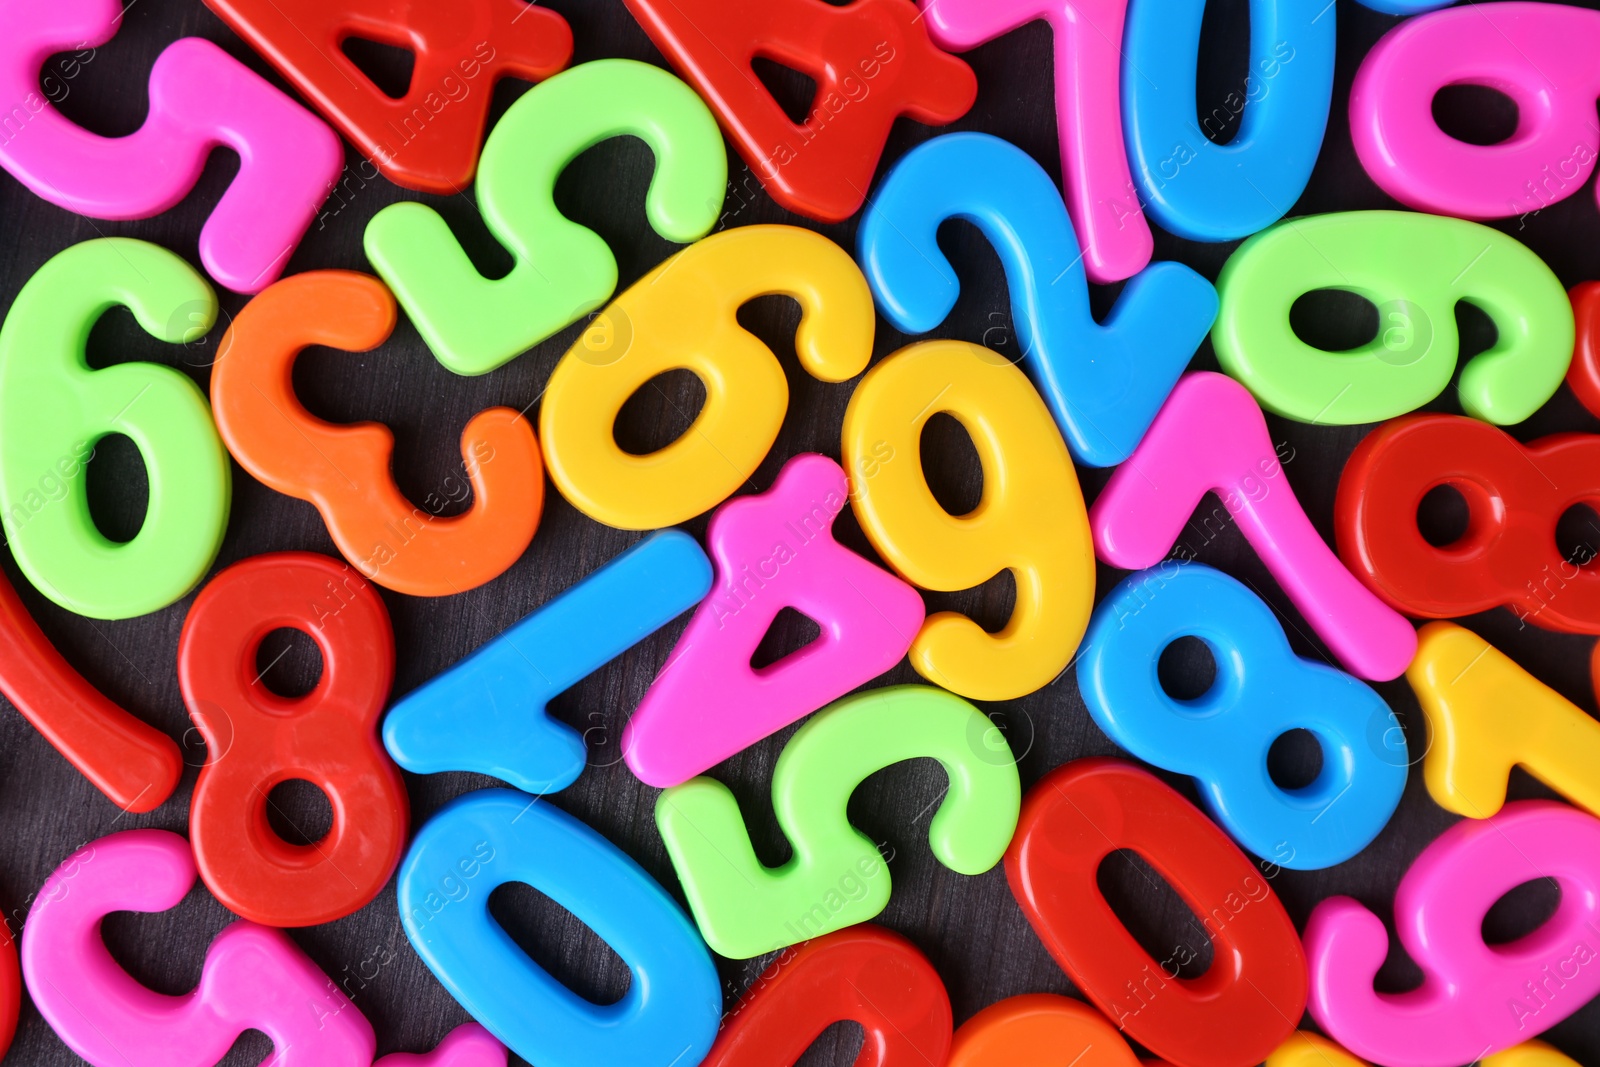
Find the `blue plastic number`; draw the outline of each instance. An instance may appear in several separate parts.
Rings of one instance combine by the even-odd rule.
[[[1014,145],[984,133],[956,133],[933,138],[904,155],[884,180],[864,216],[858,236],[858,257],[882,313],[903,333],[918,334],[934,330],[954,308],[960,281],[935,239],[938,228],[946,219],[959,218],[974,223],[994,246],[1005,267],[1020,352],[1076,459],[1090,466],[1111,466],[1130,455],[1209,329],[1218,309],[1218,296],[1208,281],[1181,263],[1154,263],[1129,280],[1104,326],[1092,319],[1081,249],[1059,193],[1044,169]]]
[[[390,710],[383,726],[384,743],[394,761],[413,773],[471,771],[496,777],[532,794],[560,791],[576,779],[587,762],[583,738],[576,730],[549,717],[545,709],[550,700],[701,601],[709,591],[713,573],[708,558],[691,536],[676,530],[664,530],[646,538],[473,653],[470,657],[407,695]]]
[[[722,1006],[719,979],[711,957],[694,926],[672,898],[643,869],[590,827],[538,797],[507,789],[483,789],[447,803],[418,833],[398,874],[398,900],[403,926],[416,952],[455,999],[517,1055],[541,1067],[594,1067],[598,1064],[694,1067],[704,1058],[718,1030]],[[526,882],[564,907],[601,937],[631,969],[631,984],[620,1001],[601,1007],[575,995],[525,954],[490,915],[489,898],[494,888],[509,882]]]
[[[1320,869],[1349,859],[1369,844],[1393,815],[1405,784],[1408,762],[1401,725],[1381,697],[1364,683],[1334,668],[1295,656],[1271,608],[1241,583],[1203,564],[1169,561],[1128,577],[1099,605],[1089,627],[1078,669],[1079,685],[1092,716],[1106,734],[1137,757],[1169,771],[1193,776],[1217,821],[1245,848],[1288,869]],[[1187,635],[1203,639],[1215,660],[1216,677],[1208,691],[1193,700],[1177,700],[1165,691],[1157,677],[1158,658],[1172,642]],[[1297,727],[1312,732],[1322,750],[1322,768],[1314,782],[1288,791],[1273,783],[1267,768],[1268,750],[1276,739]]]
[[[1244,83],[1207,115],[1197,117],[1196,79],[1204,0],[1131,0],[1123,43],[1127,57],[1122,68],[1123,128],[1133,174],[1145,211],[1167,230],[1193,240],[1215,242],[1244,238],[1278,221],[1300,198],[1319,154],[1331,103],[1335,52],[1335,5],[1306,0],[1250,0],[1250,67]],[[1237,133],[1225,146],[1213,143],[1207,135],[1224,129],[1235,116],[1241,117]]]

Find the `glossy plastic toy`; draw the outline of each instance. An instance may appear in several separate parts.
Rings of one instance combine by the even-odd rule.
[[[84,349],[95,322],[112,307],[126,306],[146,332],[166,343],[182,342],[209,328],[217,312],[216,297],[201,275],[173,253],[141,241],[112,237],[79,243],[54,256],[23,286],[0,328],[0,521],[21,571],[44,595],[68,610],[97,619],[123,619],[161,609],[185,595],[209,570],[225,533],[231,494],[230,467],[204,395],[189,377],[171,368],[146,362],[128,362],[98,370],[88,367]],[[149,477],[149,504],[137,534],[123,544],[101,534],[87,508],[85,465],[100,437],[123,433],[138,447]]]
[[[4,1057],[12,1042],[17,1027],[23,982],[20,970],[17,946],[8,924],[0,924],[0,961],[0,1058]]]
[[[1130,174],[1119,107],[1124,21],[1128,0],[919,0],[929,34],[936,43],[953,51],[967,51],[1036,20],[1046,20],[1054,34],[1055,104],[1066,207],[1083,249],[1085,270],[1090,281],[1103,284],[1132,277],[1144,269],[1151,259],[1154,242]]]
[[[572,52],[572,33],[564,18],[550,9],[513,0],[466,0],[441,6],[394,0],[209,0],[206,5],[239,34],[346,136],[384,177],[407,188],[443,195],[462,193],[473,178],[496,83],[507,75],[534,82],[551,76],[567,64]],[[405,95],[394,99],[372,82],[342,49],[347,41],[361,37],[408,50],[414,61]]]
[[[1205,4],[1173,0],[1129,0],[1123,48],[1121,99],[1123,126],[1133,176],[1145,212],[1166,230],[1195,241],[1228,241],[1248,236],[1278,221],[1295,204],[1307,185],[1323,139],[1333,91],[1336,9],[1284,0],[1255,0],[1250,4],[1249,67],[1241,90],[1234,90],[1196,126],[1198,56]],[[1210,140],[1239,115],[1239,128],[1225,145]]]
[[[1051,772],[1030,791],[1006,859],[1007,876],[1017,901],[1043,943],[1075,984],[1122,1032],[1157,1055],[1185,1067],[1250,1067],[1261,1062],[1292,1030],[1306,1005],[1306,961],[1295,928],[1263,877],[1216,826],[1175,791],[1145,771],[1115,759],[1095,758],[1075,761]],[[1180,960],[1155,961],[1129,933],[1101,893],[1096,878],[1104,858],[1117,849],[1135,850],[1177,893],[1204,925],[1194,933],[1212,940],[1213,963],[1198,979],[1177,978]]]
[[[945,987],[931,964],[914,945],[899,935],[868,923],[821,936],[779,954],[726,1016],[721,1032],[701,1067],[768,1067],[776,1063],[793,1064],[830,1024],[847,1019],[858,1023],[866,1033],[853,1067],[925,1067],[946,1064],[952,1033],[951,1009]]]
[[[396,324],[396,302],[381,281],[366,274],[332,270],[302,273],[276,283],[245,306],[224,336],[211,377],[211,396],[219,434],[242,467],[269,487],[316,505],[340,551],[367,579],[414,596],[447,596],[480,586],[508,570],[528,546],[540,521],[544,490],[542,457],[531,424],[511,407],[493,407],[469,421],[461,441],[464,475],[474,490],[471,509],[457,517],[436,515],[444,500],[436,495],[417,507],[401,493],[392,476],[393,434],[376,422],[339,426],[312,416],[295,393],[292,370],[301,350],[315,344],[364,353],[384,344]]]
[[[196,872],[187,843],[175,833],[143,828],[103,837],[70,856],[48,879],[34,901],[22,939],[21,965],[32,1000],[56,1034],[77,1054],[96,1067],[208,1067],[220,1061],[247,1028],[265,1033],[277,1051],[270,1061],[283,1067],[369,1067],[377,1043],[370,1022],[284,932],[241,920],[228,925],[211,943],[198,986],[187,994],[169,996],[152,991],[130,976],[108,951],[98,931],[103,916],[118,911],[161,911],[177,906],[192,885]],[[505,1067],[505,1050],[475,1023],[456,1028],[429,1056],[398,1054],[385,1057],[372,1067]]]
[[[1520,801],[1509,804],[1490,819],[1460,821],[1431,842],[1403,876],[1394,900],[1394,921],[1401,947],[1423,972],[1422,985],[1406,993],[1375,993],[1372,982],[1390,949],[1384,922],[1353,898],[1328,898],[1314,908],[1304,934],[1311,970],[1310,1012],[1321,1028],[1356,1055],[1392,1067],[1453,1067],[1528,1040],[1569,1016],[1600,992],[1600,959],[1595,951],[1596,923],[1600,921],[1600,819],[1552,801]],[[1482,940],[1482,918],[1499,897],[1522,882],[1553,877],[1560,886],[1560,903],[1553,915],[1534,931],[1513,942],[1489,946]]]
[[[1558,434],[1523,445],[1505,432],[1472,419],[1447,415],[1417,415],[1387,422],[1364,438],[1344,467],[1334,508],[1337,539],[1343,560],[1383,600],[1410,615],[1431,618],[1456,617],[1507,605],[1524,622],[1560,631],[1600,633],[1600,574],[1564,557],[1552,530],[1567,509],[1600,495],[1600,435]],[[1437,547],[1426,540],[1417,523],[1417,509],[1428,491],[1449,484],[1465,499],[1470,514],[1465,533],[1452,544]]]
[[[1150,1067],[1168,1067],[1157,1060],[1141,1061],[1103,1015],[1079,1001],[1052,994],[1026,994],[1007,998],[980,1011],[956,1031],[948,1067],[1046,1067],[1050,1064],[1065,1062],[1081,1067]]]
[[[472,655],[394,703],[383,724],[384,743],[397,764],[416,774],[468,771],[497,777],[533,794],[559,791],[576,780],[586,764],[586,743],[576,730],[551,718],[545,709],[550,700],[697,604],[710,590],[713,569],[695,539],[680,531],[666,530],[647,537],[475,651]]]
[[[1125,578],[1096,608],[1076,675],[1086,705],[1100,728],[1136,757],[1167,770],[1193,776],[1212,815],[1244,848],[1290,869],[1315,870],[1342,862],[1362,851],[1388,822],[1401,798],[1409,764],[1405,749],[1372,742],[1404,735],[1399,722],[1377,692],[1341,671],[1295,655],[1272,609],[1241,583],[1204,564],[1167,564]],[[1183,636],[1204,640],[1216,665],[1216,678],[1205,693],[1191,700],[1174,699],[1159,683],[1156,666],[1163,650]],[[1318,778],[1300,789],[1284,790],[1267,773],[1268,752],[1276,739],[1295,728],[1311,731],[1323,752]]]
[[[47,4],[8,4],[0,15],[0,94],[12,107],[0,146],[0,166],[40,197],[60,207],[93,218],[119,220],[147,218],[169,210],[190,194],[214,148],[230,148],[239,154],[240,169],[201,230],[199,252],[206,269],[220,284],[240,292],[255,292],[276,279],[336,182],[343,162],[340,140],[324,123],[210,41],[189,36],[173,43],[156,60],[149,81],[149,115],[139,130],[125,137],[101,137],[66,119],[40,91],[40,70],[54,53],[108,43],[122,24],[120,0],[54,0]]]
[[[805,371],[823,381],[842,382],[863,372],[871,355],[874,332],[872,299],[862,275],[844,249],[818,234],[798,227],[762,225],[735,228],[704,239],[663,262],[596,316],[552,372],[542,399],[540,430],[553,483],[575,507],[601,522],[625,529],[655,529],[678,524],[714,508],[749,481],[776,439],[788,407],[788,383],[777,357],[736,320],[740,306],[763,295],[782,294],[800,303],[802,318],[795,337],[795,350]],[[688,429],[661,449],[642,455],[626,452],[616,443],[615,427],[619,412],[631,396],[661,374],[678,368],[692,371],[705,387],[706,401]]]
[[[1231,256],[1220,275],[1221,309],[1211,338],[1223,370],[1246,384],[1265,409],[1303,422],[1338,425],[1369,423],[1404,415],[1430,402],[1449,386],[1460,352],[1454,306],[1464,300],[1488,313],[1498,337],[1491,349],[1473,357],[1461,371],[1458,399],[1468,415],[1497,424],[1515,424],[1528,418],[1559,389],[1572,357],[1573,331],[1571,309],[1557,276],[1532,251],[1513,238],[1476,223],[1409,212],[1359,210],[1292,220],[1252,237]],[[1301,341],[1290,325],[1290,309],[1302,295],[1327,288],[1355,292],[1378,307],[1378,332],[1372,340],[1352,350],[1327,351]]]
[[[968,65],[932,44],[919,15],[901,0],[857,0],[845,5],[825,5],[812,0],[730,5],[723,0],[628,0],[629,10],[676,69],[710,105],[738,151],[780,207],[829,224],[846,220],[861,208],[893,124],[902,114],[929,125],[945,125],[965,115],[977,95],[976,79]],[[752,60],[758,56],[806,73],[815,81],[815,94],[804,122],[794,122],[752,72]]]
[[[997,864],[1015,827],[1021,788],[1011,752],[988,718],[964,700],[930,686],[892,686],[850,696],[828,707],[801,727],[783,748],[773,774],[772,797],[778,823],[794,852],[790,860],[776,868],[766,868],[756,857],[735,797],[720,781],[702,777],[664,791],[657,802],[656,822],[702,935],[713,950],[727,958],[747,959],[873,918],[887,905],[890,894],[889,868],[872,841],[846,821],[848,797],[871,773],[909,758],[930,757],[939,760],[949,776],[949,789],[929,825],[929,842],[939,862],[961,874],[978,875]]]
[[[655,166],[646,200],[646,213],[652,229],[667,240],[684,244],[704,236],[718,220],[726,190],[726,158],[716,120],[690,88],[660,68],[626,59],[603,59],[571,68],[528,91],[513,104],[487,138],[475,184],[476,202],[490,233],[508,250],[515,264],[506,276],[491,281],[480,274],[436,211],[415,201],[390,205],[376,214],[365,230],[365,252],[441,363],[458,374],[475,375],[491,371],[605,303],[617,284],[616,260],[599,234],[562,216],[552,200],[556,180],[572,159],[605,139],[626,134],[642,139],[654,152]]]
[[[1213,491],[1222,499],[1221,522],[1234,521],[1305,618],[1349,671],[1365,679],[1389,680],[1404,672],[1415,650],[1416,638],[1411,625],[1358,582],[1316,533],[1288,482],[1262,413],[1245,388],[1225,375],[1196,371],[1181,380],[1132,458],[1114,473],[1089,514],[1098,556],[1111,565],[1132,570],[1156,565],[1174,545],[1206,492]]]
[[[1131,453],[1202,340],[1217,311],[1217,296],[1209,282],[1181,263],[1149,265],[1131,279],[1103,327],[1092,319],[1078,239],[1054,185],[1041,167],[1015,145],[984,133],[955,133],[928,140],[899,159],[879,188],[858,232],[858,256],[882,312],[902,333],[917,334],[934,330],[954,308],[961,286],[936,237],[945,220],[958,217],[976,225],[993,245],[1005,268],[1020,353],[1077,460],[1093,466],[1115,466]]]
[[[1264,1067],[1369,1067],[1366,1063],[1326,1038],[1309,1031],[1297,1031],[1265,1061]],[[1577,1063],[1544,1043],[1535,1040],[1483,1057],[1479,1062],[1482,1067],[1578,1067]]]
[[[718,976],[709,952],[678,905],[642,868],[588,826],[538,797],[504,789],[483,789],[449,802],[418,832],[397,879],[402,926],[419,956],[464,1008],[521,1057],[542,1067],[591,1067],[595,1064],[700,1064],[716,1035],[722,1008]],[[616,1003],[600,1006],[578,997],[522,952],[492,917],[488,902],[496,887],[516,880],[533,886],[589,926],[631,969],[628,991]]]
[[[1600,43],[1600,13],[1576,7],[1523,2],[1499,2],[1438,11],[1398,24],[1368,52],[1355,78],[1350,99],[1350,126],[1356,151],[1369,176],[1396,200],[1419,210],[1476,220],[1533,214],[1581,190],[1594,167],[1600,139],[1594,118],[1600,75],[1590,58]],[[1518,128],[1508,139],[1492,145],[1471,145],[1444,132],[1433,119],[1432,102],[1440,89],[1458,84],[1486,85],[1510,97],[1518,108]]]
[[[1421,628],[1418,655],[1406,674],[1427,717],[1430,746],[1423,764],[1425,782],[1434,801],[1447,810],[1479,820],[1494,815],[1505,803],[1510,771],[1518,765],[1580,808],[1600,816],[1600,791],[1592,770],[1600,756],[1600,723],[1543,684],[1475,633],[1449,622],[1433,622]]]
[[[732,501],[713,515],[708,536],[717,579],[627,726],[621,747],[629,767],[645,784],[663,788],[678,785],[891,669],[906,653],[926,614],[921,597],[911,586],[835,542],[832,521],[847,507],[849,489],[844,471],[826,456],[808,452],[788,461],[769,492]],[[817,623],[822,633],[813,643],[757,671],[750,661],[780,610],[792,607]]]
[[[179,749],[169,736],[130,714],[83,678],[50,643],[8,580],[0,575],[0,692],[75,768],[120,809],[138,814],[156,809],[170,797],[184,768]],[[71,458],[56,472],[63,477],[75,476],[79,463]],[[0,984],[0,1005],[5,1000]]]
[[[1600,282],[1585,282],[1573,287],[1569,294],[1574,317],[1574,349],[1566,380],[1567,385],[1590,414],[1600,418]]]
[[[190,834],[201,877],[218,900],[241,917],[270,926],[302,927],[333,921],[366,906],[389,880],[403,852],[409,816],[408,798],[401,776],[379,743],[376,728],[394,673],[394,644],[388,613],[375,589],[343,565],[324,555],[293,552],[260,555],[229,567],[206,585],[188,612],[179,641],[177,670],[185,702],[206,744],[209,757],[196,782],[190,809]],[[256,656],[263,637],[289,626],[314,639],[324,666],[316,686],[306,695],[287,699],[263,684]],[[328,796],[334,819],[326,838],[309,845],[289,844],[271,829],[267,815],[272,787],[292,778],[307,781]]]
[[[1009,568],[1016,586],[1015,606],[1004,628],[993,634],[959,613],[943,611],[928,618],[912,644],[909,660],[920,676],[972,700],[1003,700],[1023,696],[1048,684],[1068,665],[1088,622],[1094,591],[1093,551],[1075,470],[1049,411],[1023,373],[986,348],[958,341],[931,341],[910,346],[878,362],[855,389],[844,418],[842,448],[846,468],[856,477],[852,502],[858,520],[875,549],[899,575],[923,589],[950,591],[972,588]],[[920,442],[927,420],[941,411],[955,417],[970,436],[983,467],[984,494],[976,508],[964,516],[951,516],[933,496],[921,467]]]

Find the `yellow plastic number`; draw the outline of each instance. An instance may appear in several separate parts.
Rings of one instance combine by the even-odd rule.
[[[880,362],[859,384],[844,418],[843,446],[856,514],[875,548],[903,578],[925,589],[951,591],[974,587],[1008,568],[1016,581],[1015,609],[1005,628],[993,635],[957,612],[930,615],[910,649],[910,662],[923,677],[970,699],[999,700],[1019,697],[1047,685],[1065,668],[1083,636],[1092,606],[1095,576],[1093,550],[1082,495],[1065,445],[1046,406],[1022,372],[983,347],[959,341],[932,341],[909,346]],[[939,411],[953,415],[966,429],[983,464],[984,482],[980,504],[966,516],[952,516],[935,500],[920,466],[920,439],[927,420]]]
[[[1600,816],[1600,780],[1594,772],[1600,765],[1600,724],[1537,680],[1475,633],[1445,621],[1425,625],[1419,633],[1419,649],[1406,675],[1426,715],[1430,744],[1424,763],[1424,779],[1431,796],[1443,808],[1479,820],[1494,815],[1505,803],[1509,772],[1518,765],[1580,807]]]
[[[770,224],[737,228],[705,239],[670,258],[619,297],[591,323],[553,371],[543,401],[539,428],[550,476],[564,497],[587,516],[620,529],[652,529],[675,525],[711,509],[736,491],[758,467],[776,438],[788,406],[788,383],[775,355],[736,321],[738,307],[762,295],[783,294],[798,301],[803,311],[794,346],[805,370],[823,381],[840,382],[862,372],[871,356],[875,319],[869,288],[849,254],[812,230]],[[677,440],[648,455],[632,455],[619,448],[613,432],[617,414],[631,395],[659,374],[676,369],[691,370],[705,386],[706,402],[693,423]]]
[[[1296,1031],[1266,1059],[1264,1067],[1367,1067],[1366,1063],[1329,1039],[1307,1031]],[[1540,1041],[1529,1041],[1483,1058],[1480,1067],[1579,1067],[1575,1061]]]

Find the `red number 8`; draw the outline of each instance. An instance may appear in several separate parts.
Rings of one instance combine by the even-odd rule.
[[[239,916],[271,927],[298,927],[328,922],[357,911],[375,897],[397,866],[405,841],[410,806],[400,774],[381,746],[376,727],[394,676],[393,636],[386,608],[372,586],[342,562],[308,552],[265,554],[229,567],[202,589],[185,621],[179,643],[178,672],[184,700],[209,749],[210,760],[200,772],[191,803],[190,834],[200,875],[217,899]],[[269,632],[287,626],[312,636],[322,654],[324,669],[315,689],[298,699],[278,696],[261,683],[255,664],[259,644]],[[332,830],[320,841],[302,847],[283,840],[267,824],[268,793],[275,785],[302,778],[327,793],[333,812]]]

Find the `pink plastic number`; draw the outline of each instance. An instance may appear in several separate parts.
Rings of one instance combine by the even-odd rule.
[[[371,1024],[327,976],[281,931],[240,920],[225,928],[211,944],[197,989],[179,997],[159,994],[137,982],[112,957],[98,933],[102,916],[117,911],[160,911],[176,906],[194,883],[196,871],[190,847],[182,837],[166,831],[141,828],[104,837],[69,857],[46,881],[25,921],[20,961],[30,996],[50,1026],[73,1051],[97,1067],[210,1067],[222,1059],[244,1029],[260,1029],[275,1045],[274,1067],[368,1067],[376,1042]],[[428,1056],[386,1056],[376,1067],[505,1067],[505,1049],[478,1025],[459,1027]]]
[[[1372,983],[1389,949],[1384,923],[1357,901],[1344,896],[1325,900],[1313,911],[1303,938],[1311,973],[1310,1011],[1320,1026],[1355,1055],[1392,1067],[1453,1067],[1526,1041],[1568,1017],[1600,991],[1600,819],[1549,800],[1510,803],[1492,818],[1457,823],[1428,846],[1402,878],[1394,901],[1394,919],[1401,946],[1425,973],[1421,987],[1403,994],[1375,993]],[[1520,883],[1549,876],[1560,884],[1560,905],[1543,925],[1513,943],[1487,946],[1481,933],[1484,916],[1499,897]]]
[[[40,91],[41,68],[53,53],[107,43],[122,23],[121,0],[50,0],[43,3],[0,3],[0,97],[9,103],[0,135],[0,165],[42,199],[92,218],[120,220],[146,218],[170,209],[191,192],[213,148],[230,147],[241,156],[240,169],[201,230],[200,257],[211,277],[231,289],[252,294],[275,280],[337,180],[344,159],[340,140],[326,124],[211,42],[198,38],[182,38],[161,53],[150,72],[148,117],[139,131],[125,137],[105,138],[68,121]]]
[[[1533,213],[1580,190],[1595,165],[1600,136],[1595,119],[1600,87],[1600,12],[1558,4],[1505,1],[1450,8],[1410,19],[1389,32],[1365,57],[1354,83],[1350,101],[1352,136],[1361,162],[1374,181],[1396,199],[1418,210],[1473,219],[1490,219]],[[1475,146],[1446,134],[1433,119],[1432,103],[1439,89],[1456,84],[1487,85],[1511,97],[1518,107],[1518,128],[1506,142]]]
[[[828,457],[805,453],[789,461],[768,493],[736,500],[720,508],[710,523],[709,540],[718,578],[627,727],[622,746],[628,766],[645,783],[662,788],[677,785],[890,669],[907,651],[925,619],[924,605],[916,589],[835,542],[831,527],[836,516],[849,505],[846,473]],[[751,656],[782,608],[791,606],[816,622],[823,632],[812,644],[759,671],[750,667]]]
[[[1229,514],[1301,612],[1349,671],[1367,679],[1386,680],[1399,676],[1411,662],[1418,641],[1412,625],[1358,582],[1317,534],[1287,482],[1259,406],[1244,386],[1221,374],[1200,371],[1182,377],[1132,456],[1115,472],[1089,514],[1098,556],[1105,562],[1126,569],[1142,569],[1162,561],[1206,492],[1215,491]]]
[[[1074,229],[1082,245],[1085,270],[1092,282],[1103,284],[1130,278],[1151,262],[1154,241],[1133,186],[1122,131],[1120,74],[1124,21],[1129,0],[920,0],[930,34],[936,43],[952,51],[967,51],[1035,20],[1046,20],[1054,33],[1056,109],[1065,201]]]

